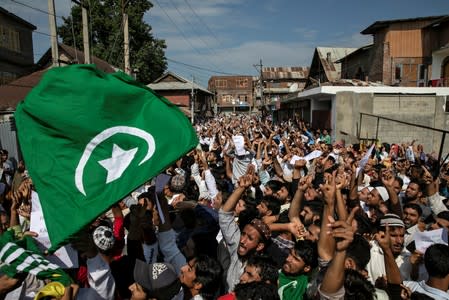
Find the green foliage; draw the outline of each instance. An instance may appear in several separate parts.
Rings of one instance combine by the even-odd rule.
[[[122,2],[126,3],[125,10],[128,15],[130,59],[131,69],[139,71],[135,74],[140,82],[147,83],[151,82],[161,75],[166,70],[167,64],[165,56],[165,51],[166,47],[165,40],[155,39],[151,32],[151,26],[143,21],[144,13],[149,10],[153,6],[150,1],[144,0],[89,0],[84,2],[88,4],[89,29],[91,36],[91,50],[94,55],[106,61],[112,65],[124,70],[123,30],[122,13],[123,11]],[[72,9],[71,16],[63,18],[64,24],[58,27],[58,32],[64,44],[83,50],[82,23],[82,18],[81,7],[75,4]],[[72,32],[72,18],[73,20],[73,29],[74,35]]]

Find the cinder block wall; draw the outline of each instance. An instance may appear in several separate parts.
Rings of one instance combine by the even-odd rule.
[[[335,101],[335,129],[336,139],[343,139],[352,143],[357,142],[356,136],[360,127],[360,112],[382,116],[393,119],[440,129],[449,130],[449,114],[444,112],[445,97],[429,95],[403,95],[359,94],[351,92],[342,92],[336,94]],[[419,144],[423,144],[425,152],[438,151],[440,146],[442,135],[441,133],[429,130],[380,119],[378,129],[378,137],[380,142],[395,143],[406,143],[415,140]],[[376,135],[376,128],[377,118],[367,116],[363,116],[361,123],[362,124],[360,134],[361,138],[374,138]],[[443,157],[449,150],[449,134],[445,141],[445,147],[443,151]],[[341,132],[347,133],[346,135]]]

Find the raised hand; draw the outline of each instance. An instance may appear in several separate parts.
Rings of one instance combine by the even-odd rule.
[[[241,187],[247,188],[252,185],[253,180],[252,175],[246,174],[240,177],[238,181],[238,186]]]
[[[392,171],[390,170],[386,170],[382,172],[382,183],[383,183],[385,187],[389,188],[393,188],[395,180],[395,178]]]
[[[328,229],[327,233],[331,235],[335,238],[336,244],[336,251],[345,251],[348,247],[352,241],[354,236],[354,230],[352,226],[352,222],[354,218],[355,214],[359,207],[354,207],[346,220],[340,220],[336,221],[332,216],[328,216],[329,223],[327,225]]]
[[[298,189],[299,189],[303,192],[305,192],[311,185],[313,180],[313,176],[312,175],[308,175],[306,176],[301,178],[298,185]]]
[[[346,178],[345,174],[340,174],[335,177],[336,184],[336,188],[337,190],[341,190],[345,188],[348,184],[347,178]]]
[[[389,233],[389,227],[387,223],[385,231],[380,231],[375,234],[375,238],[379,245],[382,249],[384,252],[391,249],[391,241]]]
[[[324,173],[325,178],[325,182],[324,184],[320,184],[320,188],[323,194],[325,202],[328,204],[333,204],[335,200],[336,192],[336,182],[335,184],[336,170],[332,173],[334,174]]]
[[[295,168],[300,169],[304,167],[305,166],[306,166],[307,161],[302,159],[298,160],[296,160],[294,166]]]

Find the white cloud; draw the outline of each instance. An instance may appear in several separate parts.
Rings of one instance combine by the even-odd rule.
[[[261,58],[264,66],[302,66],[306,67],[310,65],[311,59],[314,48],[308,45],[297,43],[280,43],[269,41],[251,41],[231,48],[219,50],[217,55],[197,55],[190,53],[181,53],[177,55],[178,59],[184,62],[188,62],[193,65],[208,66],[207,61],[212,61],[219,66],[227,66],[228,68],[224,70],[216,70],[237,74],[252,75],[256,75],[257,72],[253,65],[258,63]],[[229,62],[231,59],[231,65]]]
[[[300,39],[309,39],[309,40],[317,38],[318,30],[311,29],[305,28],[295,28],[291,31],[298,34],[297,38]]]

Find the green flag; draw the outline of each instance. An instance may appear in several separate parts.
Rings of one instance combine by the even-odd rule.
[[[19,241],[15,241],[13,230],[9,230],[0,235],[0,271],[12,278],[21,273],[29,273],[36,276],[40,279],[47,279],[60,282],[65,286],[69,285],[71,281],[70,277],[58,266],[51,263],[40,255],[38,248],[31,237],[25,236],[23,240]]]
[[[175,105],[122,72],[107,74],[97,69],[92,65],[75,65],[67,67],[54,68],[47,71],[40,82],[18,106],[15,115],[20,146],[28,169],[41,201],[45,221],[52,246],[49,251],[55,250],[67,241],[69,237],[130,192],[161,171],[198,144],[198,140],[194,130],[189,121]]]

